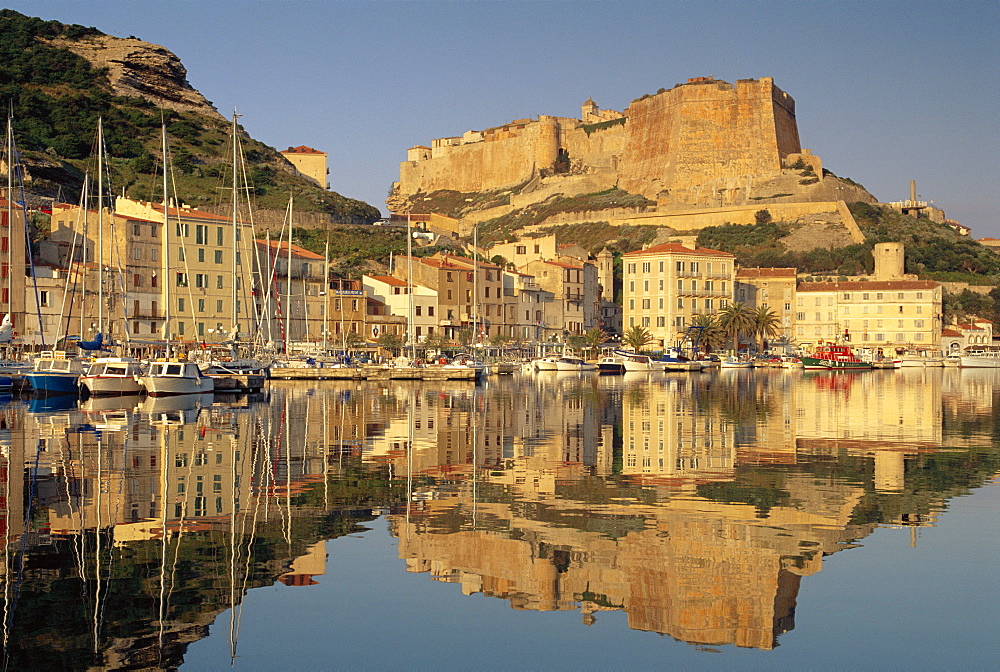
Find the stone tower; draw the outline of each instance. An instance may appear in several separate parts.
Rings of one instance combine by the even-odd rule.
[[[876,244],[874,248],[875,280],[900,280],[904,278],[904,262],[905,256],[903,243],[895,242]]]
[[[601,298],[605,301],[612,302],[614,297],[613,293],[614,289],[614,266],[613,255],[607,248],[603,248],[596,256],[598,271],[598,280],[601,286]]]

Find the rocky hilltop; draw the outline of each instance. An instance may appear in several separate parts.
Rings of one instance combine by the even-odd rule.
[[[84,58],[96,69],[106,69],[109,84],[115,95],[141,97],[158,107],[184,112],[191,112],[223,120],[222,116],[202,94],[191,86],[187,79],[187,71],[176,54],[161,46],[133,38],[122,38],[106,35],[93,35],[78,39],[58,38],[46,41],[53,46],[66,49]]]
[[[222,208],[219,184],[232,178],[232,128],[207,99],[190,85],[182,61],[167,48],[137,39],[108,36],[97,29],[28,17],[8,9],[0,9],[0,99],[11,101],[14,130],[25,175],[28,201],[39,206],[56,199],[77,201],[85,172],[94,168],[92,157],[98,119],[102,118],[112,191],[140,201],[162,198],[155,187],[164,162],[160,145],[161,124],[165,122],[178,200],[206,210]],[[290,193],[294,194],[299,225],[369,224],[381,215],[376,207],[327,190],[302,175],[277,150],[250,137],[241,127],[236,132],[246,160],[250,184],[262,221],[281,220]],[[6,175],[7,165],[0,159],[0,174]],[[277,213],[273,219],[266,216],[269,209]]]

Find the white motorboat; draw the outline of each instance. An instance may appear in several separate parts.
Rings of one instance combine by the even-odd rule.
[[[1000,368],[1000,350],[978,350],[976,351],[968,351],[960,356],[960,367],[965,368]]]
[[[598,362],[597,367],[602,373],[611,373],[616,374],[625,373],[625,358],[617,354],[611,354],[604,357]]]
[[[533,360],[533,366],[536,371],[553,371],[558,370],[558,362],[560,358],[559,356],[548,356]]]
[[[624,361],[625,372],[638,372],[661,371],[665,368],[662,363],[655,362],[650,356],[636,353],[622,352],[614,353],[621,356]]]
[[[570,355],[565,355],[558,358],[556,365],[556,371],[592,371],[596,369],[596,365],[592,363],[588,363],[583,359],[579,357]]]
[[[92,362],[87,373],[80,377],[79,382],[91,395],[132,395],[139,394],[144,390],[139,380],[142,373],[140,363],[133,358],[121,357],[106,357],[99,358]]]
[[[721,368],[726,369],[749,368],[753,368],[753,361],[739,357],[730,356],[723,359],[720,364]]]
[[[214,391],[214,381],[209,377],[202,374],[196,363],[177,359],[159,359],[149,363],[147,373],[139,378],[148,395],[157,396],[192,394],[202,394]]]

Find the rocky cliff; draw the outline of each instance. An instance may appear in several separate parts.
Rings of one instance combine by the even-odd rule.
[[[209,101],[188,83],[186,70],[177,56],[164,47],[134,38],[122,38],[106,35],[96,35],[78,39],[59,38],[47,41],[53,46],[64,48],[84,58],[95,68],[106,68],[110,85],[116,95],[142,97],[158,107],[184,112],[193,112],[223,120],[222,116]]]

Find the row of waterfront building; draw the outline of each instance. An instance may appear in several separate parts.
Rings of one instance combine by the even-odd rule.
[[[771,341],[800,348],[843,337],[860,347],[941,349],[943,337],[961,336],[961,346],[991,341],[991,326],[973,325],[968,333],[943,330],[941,285],[904,274],[902,243],[877,244],[874,276],[827,282],[805,282],[793,268],[738,268],[735,255],[686,243],[662,243],[616,257],[606,248],[593,257],[578,245],[558,245],[554,235],[494,245],[478,254],[498,264],[445,253],[395,257],[388,274],[348,278],[330,274],[330,259],[287,242],[256,237],[250,221],[192,209],[118,198],[103,212],[65,204],[52,207],[50,235],[35,246],[33,259],[27,258],[20,209],[0,200],[3,227],[0,308],[13,316],[16,333],[26,346],[41,347],[71,333],[90,340],[97,332],[110,332],[115,339],[214,342],[253,335],[271,343],[358,344],[391,333],[406,341],[474,339],[528,343],[559,342],[598,327],[613,336],[638,325],[651,333],[656,348],[682,344],[688,328],[702,315],[714,315],[735,300],[754,308],[765,304],[778,317],[780,335]],[[8,269],[26,267],[25,275]]]

